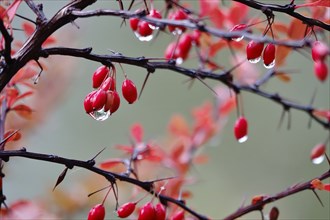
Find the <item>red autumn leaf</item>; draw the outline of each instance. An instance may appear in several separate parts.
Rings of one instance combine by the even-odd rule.
[[[33,110],[28,106],[23,104],[18,104],[20,105],[17,105],[11,108],[12,111],[14,111],[20,116],[26,119],[31,119],[32,117]]]
[[[42,45],[42,46],[46,46],[47,45],[56,43],[56,38],[52,36],[51,36],[47,38]]]
[[[233,2],[229,12],[228,15],[228,20],[231,21],[232,25],[235,25],[241,23],[243,19],[244,19],[248,16],[247,15],[249,9],[250,8],[245,5],[237,2]]]
[[[224,115],[228,115],[236,106],[236,101],[235,97],[232,97],[225,102],[220,105],[218,110],[219,114],[219,115],[223,116]]]
[[[110,159],[100,163],[99,166],[102,169],[108,170],[114,168],[115,166],[122,165],[124,164],[124,160],[120,158],[112,158],[114,159]]]
[[[275,57],[276,67],[278,67],[285,64],[286,59],[289,54],[292,50],[290,48],[283,46],[279,46],[281,45],[277,46]]]
[[[324,118],[328,120],[330,123],[330,110],[315,110],[313,111],[313,115],[314,115],[318,117]]]
[[[200,155],[196,156],[193,160],[195,165],[196,164],[205,164],[209,161],[209,157],[206,155]]]
[[[292,19],[287,33],[289,38],[295,40],[300,40],[304,38],[305,37],[306,27],[308,26],[301,21],[297,19]]]
[[[32,78],[35,77],[36,73],[36,71],[32,69],[32,68],[28,66],[28,67],[20,69],[11,80],[9,84],[9,85],[13,85]]]
[[[21,134],[18,130],[15,130],[11,129],[7,131],[4,135],[4,139],[8,138],[7,141],[7,142],[11,141],[15,141],[20,140],[22,135]]]
[[[22,24],[22,29],[23,29],[26,35],[27,36],[31,36],[33,33],[35,29],[35,28],[31,23],[25,22]]]
[[[172,116],[171,120],[170,120],[168,128],[171,134],[181,136],[189,136],[190,132],[189,127],[186,121],[183,117],[184,116],[179,115],[176,115]]]
[[[277,22],[272,24],[272,28],[273,32],[280,32],[284,34],[286,34],[288,32],[288,28],[286,24]]]
[[[6,13],[7,17],[8,15],[9,22],[10,24],[13,19],[19,6],[23,1],[21,0],[14,0],[13,4],[12,2],[11,5],[7,8]]]
[[[139,143],[142,142],[143,138],[143,128],[140,124],[136,123],[138,124],[133,124],[131,127],[131,134],[135,141]]]
[[[276,72],[275,76],[280,80],[283,82],[286,82],[287,83],[291,81],[291,78],[287,73],[283,72]]]
[[[315,7],[319,6],[324,7],[330,7],[330,1],[328,0],[317,0],[312,2],[299,5],[297,5],[296,4],[295,9],[303,7]]]
[[[330,184],[324,184],[324,190],[329,191],[330,193]]]
[[[226,48],[227,44],[228,45],[226,41],[222,39],[221,39],[210,46],[209,55],[212,57],[220,50],[224,48]]]

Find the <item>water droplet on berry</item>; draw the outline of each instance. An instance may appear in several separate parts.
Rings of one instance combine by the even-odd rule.
[[[108,111],[104,111],[103,107],[102,109],[95,111],[91,112],[89,115],[94,119],[98,121],[104,121],[109,118],[110,114],[110,112]]]
[[[249,59],[248,61],[253,64],[258,63],[261,59],[261,57],[258,57],[254,59]]]
[[[174,35],[181,35],[183,32],[182,28],[178,27],[174,28],[174,29],[171,33]]]
[[[153,35],[151,34],[152,35],[144,36],[140,36],[137,38],[141,41],[143,41],[147,42],[152,40],[153,39]]]
[[[248,135],[244,136],[240,138],[237,140],[239,143],[243,143],[247,141],[248,140],[248,136],[246,136]]]
[[[149,27],[153,30],[158,30],[160,28],[151,24],[149,24]]]
[[[265,68],[270,69],[274,67],[275,65],[275,60],[274,60],[269,64],[268,65],[264,64],[264,66]]]
[[[312,158],[312,163],[315,164],[320,164],[324,161],[325,157],[326,156],[322,155],[318,157],[317,157],[313,159]]]
[[[232,38],[233,41],[239,42],[244,39],[244,36],[243,36],[236,38]]]
[[[183,63],[183,58],[179,57],[176,59],[176,64],[179,65]]]

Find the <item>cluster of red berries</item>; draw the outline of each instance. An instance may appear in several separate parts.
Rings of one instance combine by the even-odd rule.
[[[120,105],[120,98],[118,93],[116,89],[116,72],[114,67],[101,66],[93,73],[92,80],[92,85],[95,90],[91,92],[85,97],[84,102],[84,106],[86,113],[90,115],[97,120],[105,120],[108,116],[117,111]],[[125,79],[122,84],[122,94],[126,101],[130,104],[134,103],[137,99],[137,90],[135,84],[125,76]]]
[[[183,61],[187,59],[189,53],[192,47],[192,45],[199,46],[199,40],[201,36],[201,32],[196,30],[192,31],[194,32],[182,34],[177,42],[173,42],[169,44],[166,50],[164,55],[166,59],[175,59],[178,65],[179,64],[183,62]]]
[[[166,218],[166,212],[165,208],[161,203],[157,203],[155,207],[152,203],[153,202],[148,202],[140,208],[138,216],[138,220],[165,220]],[[137,202],[130,202],[123,204],[117,211],[117,213],[118,217],[122,218],[126,218],[130,216],[135,210]]]
[[[270,68],[274,67],[275,63],[275,58],[276,48],[274,44],[270,43],[266,45],[265,50],[264,48],[264,43],[260,42],[256,42],[252,40],[247,44],[246,51],[247,59],[252,63],[256,63],[260,61],[262,55],[264,65],[266,68]]]
[[[314,62],[314,71],[315,75],[321,82],[325,81],[328,75],[328,70],[327,65],[325,61],[326,58],[330,53],[329,47],[325,44],[319,41],[315,41],[312,45],[312,58]]]
[[[141,20],[138,18],[130,18],[129,22],[131,28],[134,32],[137,37],[142,41],[148,41],[152,39],[153,30],[158,28],[157,27],[150,23],[146,21]],[[187,14],[184,10],[180,9],[176,9],[178,10],[173,11],[168,15],[168,19],[173,20],[184,20],[188,18]],[[183,33],[186,29],[185,27],[181,26],[172,25],[168,25],[168,30],[175,35]],[[161,13],[157,10],[153,9],[149,12],[148,16],[154,18],[161,19],[162,17]]]
[[[152,39],[153,30],[158,28],[146,21],[141,21],[140,19],[136,18],[130,18],[129,22],[131,28],[139,39],[142,41],[148,41]],[[154,9],[152,9],[149,14],[148,16],[154,18],[161,19],[162,17],[162,16],[158,10]]]

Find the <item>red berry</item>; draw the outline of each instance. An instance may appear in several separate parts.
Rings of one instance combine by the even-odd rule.
[[[263,43],[259,43],[254,41],[250,41],[247,46],[246,49],[247,59],[249,60],[253,60],[257,59],[261,56],[263,49],[264,45]]]
[[[264,50],[263,55],[263,61],[265,65],[265,66],[269,66],[270,64],[274,62],[275,58],[275,52],[276,50],[275,45],[270,43],[270,44],[267,45]]]
[[[166,218],[166,211],[164,207],[161,203],[158,203],[155,207],[155,220],[165,220]]]
[[[173,43],[170,43],[165,51],[165,53],[164,55],[166,59],[176,59],[181,58],[183,62],[188,56],[189,50],[183,51],[180,47],[176,46],[176,42],[171,42]]]
[[[152,203],[150,202],[146,203],[140,210],[139,213],[138,220],[155,220],[156,215],[154,207]]]
[[[176,213],[172,216],[171,220],[183,220],[184,218],[184,214],[186,213],[182,210]]]
[[[116,90],[115,89],[115,81],[113,77],[108,77],[101,85],[101,89],[105,91],[111,90],[112,91]]]
[[[140,20],[137,18],[130,18],[129,20],[130,26],[133,31],[137,31],[139,22]]]
[[[325,59],[328,54],[329,56],[330,51],[328,46],[322,42],[318,41],[314,41],[312,45],[312,57],[314,61],[324,60]]]
[[[96,92],[97,91],[93,91],[91,92],[87,95],[86,96],[84,100],[84,107],[87,114],[91,113],[93,110],[92,98],[93,96]]]
[[[314,72],[316,76],[319,80],[323,82],[324,81],[326,80],[328,73],[328,69],[326,63],[323,61],[319,60],[315,62],[314,63]]]
[[[178,43],[178,48],[179,48],[183,51],[187,53],[188,53],[191,48],[192,42],[193,40],[190,34],[183,34],[180,38],[179,42]]]
[[[311,160],[317,159],[318,158],[322,156],[322,154],[323,156],[326,150],[326,148],[325,144],[321,143],[323,144],[319,144],[314,147],[311,152],[310,156]]]
[[[127,79],[125,79],[122,84],[122,93],[124,97],[128,102],[130,104],[134,103],[136,101],[137,97],[137,90],[135,85],[131,80]]]
[[[194,30],[191,34],[192,41],[195,45],[199,46],[200,44],[200,40],[202,33],[200,31],[196,30]]]
[[[105,91],[103,90],[98,90],[92,97],[91,99],[93,108],[93,110],[98,110],[102,109],[105,104],[107,99],[107,95]]]
[[[117,211],[117,213],[118,217],[123,218],[125,218],[129,216],[134,212],[136,205],[136,203],[130,202],[123,204]]]
[[[239,142],[244,142],[246,140],[248,129],[248,124],[246,119],[243,115],[236,120],[234,127],[234,134],[236,138]],[[244,137],[244,141],[243,139]]]
[[[104,204],[99,204],[95,206],[89,211],[88,220],[104,220],[105,216],[105,209],[103,205]]]
[[[106,66],[100,66],[93,74],[92,78],[93,88],[97,88],[100,87],[100,86],[107,76],[109,72],[109,68]]]
[[[169,14],[168,19],[177,20],[184,20],[188,18],[188,16],[183,10],[179,9],[180,10],[177,10]],[[169,31],[173,33],[177,31],[178,31],[179,34],[185,31],[186,29],[186,28],[182,26],[168,25],[168,27]]]
[[[154,9],[153,8],[150,12],[149,16],[154,18],[161,19],[162,17],[162,16],[158,10]]]
[[[110,111],[110,115],[111,114],[117,111],[120,105],[120,98],[118,93],[116,92],[118,91],[108,91],[107,94],[107,99],[104,107],[104,111]]]
[[[140,36],[145,37],[152,35],[153,31],[150,27],[148,22],[144,21],[140,21],[138,24],[138,29],[137,31]]]

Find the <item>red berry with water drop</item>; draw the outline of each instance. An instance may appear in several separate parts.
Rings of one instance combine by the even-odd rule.
[[[166,218],[166,211],[164,206],[160,203],[158,203],[157,205],[156,203],[155,210],[155,220],[165,220]]]
[[[318,60],[314,62],[314,73],[317,78],[322,82],[326,80],[328,75],[328,68],[325,62],[321,60]]]
[[[268,44],[265,48],[263,52],[263,61],[266,67],[267,66],[268,66],[273,63],[275,59],[275,55],[276,49],[275,45],[270,43],[271,44]]]
[[[248,61],[249,60],[254,60],[260,58],[263,50],[264,44],[262,43],[257,42],[253,41],[250,41],[247,46],[246,49],[246,53]]]
[[[248,123],[245,117],[244,116],[240,116],[236,121],[234,127],[234,134],[237,140],[239,141],[243,138],[247,136],[248,130]]]

